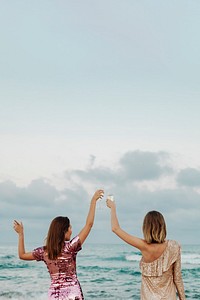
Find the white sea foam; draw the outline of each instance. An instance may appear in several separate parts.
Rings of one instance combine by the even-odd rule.
[[[184,253],[186,254],[183,253],[181,259],[183,264],[190,264],[199,265],[200,267],[200,254],[196,253],[186,253],[188,254]]]
[[[136,254],[132,254],[130,255],[126,255],[126,260],[129,261],[137,261],[137,262],[141,260],[141,256]]]
[[[200,254],[190,253],[192,254],[182,254],[181,259],[183,264],[190,264],[199,265],[200,267]],[[134,254],[129,254],[131,255],[126,255],[125,257],[127,261],[133,261],[137,262],[140,261],[141,257],[140,255]]]

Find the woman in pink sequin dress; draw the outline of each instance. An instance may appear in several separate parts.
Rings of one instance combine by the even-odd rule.
[[[86,224],[77,236],[71,239],[72,229],[69,218],[60,216],[53,219],[50,225],[45,246],[35,249],[31,252],[26,252],[24,244],[24,235],[23,224],[16,221],[14,221],[14,228],[18,235],[18,250],[19,258],[23,260],[32,260],[43,261],[46,265],[51,278],[51,283],[48,294],[48,299],[51,300],[55,299],[60,300],[82,300],[84,299],[81,287],[77,277],[76,268],[76,256],[82,245],[90,232],[93,225],[97,200],[103,196],[104,190],[97,190],[92,198],[88,215],[86,220]]]
[[[181,255],[180,246],[176,241],[170,240],[166,240],[166,226],[164,218],[161,213],[155,211],[151,211],[144,217],[143,228],[144,239],[139,238],[131,235],[126,232],[120,227],[117,216],[115,203],[109,199],[107,199],[107,205],[111,210],[111,223],[112,231],[128,244],[137,248],[141,251],[142,257],[140,263],[140,267],[142,275],[141,294],[141,300],[177,300],[177,293],[180,300],[185,300],[185,295],[181,272]]]

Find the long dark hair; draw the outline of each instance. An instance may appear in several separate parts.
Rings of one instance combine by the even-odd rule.
[[[61,253],[64,244],[65,238],[65,234],[67,231],[70,225],[70,221],[68,217],[59,216],[55,218],[54,218],[51,223],[49,228],[47,237],[46,242],[45,250],[46,250],[48,254],[48,258],[52,260],[57,259],[57,258]]]

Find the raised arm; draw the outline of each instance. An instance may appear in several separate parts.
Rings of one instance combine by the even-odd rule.
[[[146,248],[146,243],[144,240],[137,237],[133,236],[129,234],[121,228],[119,224],[116,210],[116,206],[115,201],[113,201],[109,199],[107,199],[106,202],[111,211],[111,228],[114,233],[120,238],[127,243],[137,248],[141,251],[144,251]]]
[[[96,206],[96,204],[97,200],[103,197],[104,191],[102,190],[97,190],[94,194],[91,200],[90,205],[89,211],[86,219],[86,223],[82,230],[80,231],[79,236],[81,243],[82,245],[89,234],[93,225],[94,221]]]
[[[17,232],[18,236],[18,254],[20,259],[25,260],[35,260],[34,256],[33,258],[32,252],[27,252],[25,251],[24,238],[24,230],[22,222],[19,223],[18,221],[14,220],[13,229]]]

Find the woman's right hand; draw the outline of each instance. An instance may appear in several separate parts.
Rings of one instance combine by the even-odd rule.
[[[23,230],[24,231],[22,222],[19,223],[18,221],[14,220],[13,227],[15,231],[19,234],[23,234]]]
[[[27,260],[35,260],[35,257],[34,257],[32,252],[27,252],[25,251],[24,238],[24,230],[22,222],[19,223],[18,221],[14,220],[13,225],[14,230],[18,233],[18,254],[20,259]]]
[[[96,191],[93,196],[92,199],[96,201],[100,199],[104,196],[104,190],[102,189],[100,189]]]

